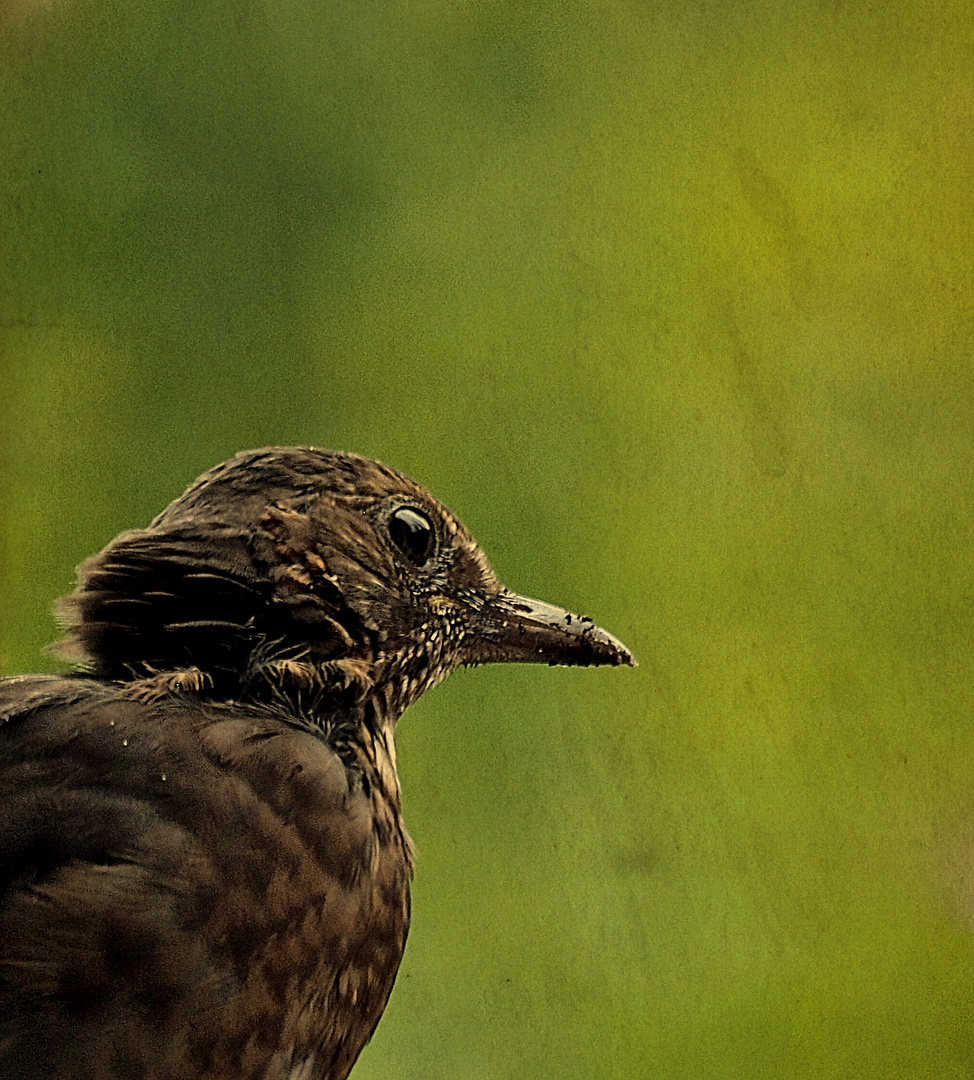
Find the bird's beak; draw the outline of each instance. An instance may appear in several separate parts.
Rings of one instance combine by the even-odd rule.
[[[531,662],[573,666],[616,665],[636,666],[636,661],[625,645],[590,619],[538,600],[505,591],[489,598],[477,612],[475,640],[468,642],[466,664],[496,662]]]

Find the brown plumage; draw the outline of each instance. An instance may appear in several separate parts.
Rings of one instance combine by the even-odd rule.
[[[270,449],[244,453],[206,473],[144,530],[125,532],[81,568],[78,588],[62,605],[68,628],[64,651],[82,664],[77,674],[0,680],[0,1077],[54,1080],[339,1080],[347,1075],[387,1002],[403,950],[408,926],[412,847],[401,818],[393,732],[402,711],[458,665],[497,661],[598,664],[633,663],[626,647],[588,620],[511,593],[499,584],[469,532],[423,488],[387,467],[359,457],[310,449]]]

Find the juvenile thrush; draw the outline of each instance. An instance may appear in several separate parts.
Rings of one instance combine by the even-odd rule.
[[[61,650],[80,665],[74,674],[23,676],[0,681],[0,1076],[8,1080],[342,1080],[376,1026],[396,977],[408,929],[412,847],[401,817],[393,732],[402,711],[457,667],[493,661],[585,665],[634,663],[626,646],[591,621],[504,589],[466,528],[421,486],[384,465],[345,453],[273,447],[240,454],[203,475],[145,529],[125,532],[80,568],[78,588],[61,604],[68,631]]]

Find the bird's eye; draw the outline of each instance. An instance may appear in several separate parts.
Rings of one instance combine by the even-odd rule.
[[[433,552],[435,541],[433,526],[425,514],[414,508],[405,507],[397,510],[389,520],[389,532],[392,540],[402,553],[416,566],[421,566],[427,562]]]

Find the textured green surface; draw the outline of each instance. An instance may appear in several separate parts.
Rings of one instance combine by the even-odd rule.
[[[974,575],[974,274],[974,29],[968,3],[513,2],[6,1],[0,4],[0,488],[3,500],[0,665],[8,673],[43,667],[51,599],[70,588],[73,566],[122,528],[144,523],[202,469],[244,446],[290,441],[344,447],[381,457],[423,480],[467,521],[512,587],[590,612],[635,649],[639,671],[478,670],[457,675],[408,714],[399,741],[407,814],[419,848],[414,930],[391,1007],[354,1075],[389,1080],[571,1078],[949,1078],[974,1076]]]

